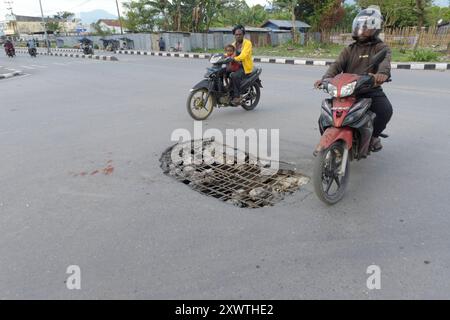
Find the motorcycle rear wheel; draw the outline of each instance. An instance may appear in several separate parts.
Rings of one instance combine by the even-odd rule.
[[[261,95],[260,88],[257,84],[254,84],[248,88],[247,92],[244,93],[244,95],[248,94],[250,96],[244,100],[241,105],[245,110],[250,111],[254,109],[258,105],[260,98]]]
[[[186,106],[189,114],[194,120],[201,121],[207,119],[212,112],[214,107],[213,98],[211,95],[208,98],[208,100],[204,106],[204,100],[208,93],[208,89],[204,88],[200,88],[195,90],[190,93],[188,97]]]
[[[336,141],[328,148],[319,152],[315,160],[314,167],[313,180],[315,192],[319,199],[328,205],[332,205],[340,201],[343,197],[348,183],[350,171],[349,164],[349,160],[347,159],[345,174],[341,177],[338,173],[342,163],[345,145],[344,141]]]

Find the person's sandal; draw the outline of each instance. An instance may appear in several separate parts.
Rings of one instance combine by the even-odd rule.
[[[378,137],[372,137],[370,144],[370,149],[372,152],[376,152],[380,151],[383,147],[381,143],[381,139]]]
[[[237,106],[241,104],[241,99],[240,97],[236,97],[232,99],[231,104],[235,106]]]

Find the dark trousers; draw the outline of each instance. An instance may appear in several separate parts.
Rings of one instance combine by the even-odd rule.
[[[380,89],[363,95],[363,98],[372,98],[372,104],[370,110],[376,114],[376,118],[374,120],[374,129],[373,136],[378,137],[383,131],[386,127],[387,123],[389,122],[391,118],[393,113],[393,109],[391,104],[384,92]]]
[[[241,83],[245,76],[245,74],[243,69],[242,66],[239,70],[234,72],[230,73],[230,77],[232,86],[233,94],[233,98],[241,96],[240,95],[240,87]]]

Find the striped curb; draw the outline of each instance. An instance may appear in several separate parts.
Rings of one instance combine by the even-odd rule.
[[[74,49],[66,48],[51,48],[51,52],[59,52],[78,53],[82,53],[83,51],[84,50],[72,48]],[[40,47],[35,49],[37,49],[37,52],[47,52],[47,49],[45,48]],[[24,50],[28,51],[28,48],[26,47],[16,47],[17,50]],[[112,53],[114,51],[108,51],[99,49],[95,49],[95,51],[104,52],[110,52]]]
[[[303,65],[320,66],[330,66],[335,60],[315,60],[296,58],[279,58],[275,57],[271,58],[267,57],[254,57],[254,62],[266,63],[281,64]],[[184,53],[162,52],[127,50],[118,50],[114,52],[118,54],[141,55],[171,57],[176,57],[200,59],[209,59],[212,54]],[[395,62],[390,64],[392,69],[417,70],[450,70],[450,63],[401,63]]]
[[[82,50],[78,49],[73,49],[65,48],[67,49],[59,48],[51,48],[51,51],[69,52],[82,52]],[[38,52],[43,51],[47,51],[47,49],[45,48],[38,48],[40,47],[36,48]],[[28,48],[26,47],[16,47],[16,49],[21,50],[28,50]]]
[[[15,71],[13,72],[4,74],[0,74],[0,79],[5,79],[10,78],[16,76],[22,75],[22,71]]]
[[[82,58],[110,61],[118,61],[118,58],[114,56],[96,55],[73,54],[65,53],[60,53],[50,52],[52,53],[44,52],[38,52],[36,53],[40,55],[57,56],[63,57]],[[15,52],[22,53],[27,53],[28,55],[28,51],[23,50],[19,50]]]

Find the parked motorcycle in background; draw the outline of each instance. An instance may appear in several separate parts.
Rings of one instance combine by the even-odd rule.
[[[231,104],[232,98],[230,80],[224,77],[226,70],[226,65],[232,62],[232,58],[221,54],[215,54],[210,58],[210,62],[213,66],[208,68],[203,80],[196,84],[190,91],[187,101],[187,110],[191,117],[196,120],[205,120],[212,112],[214,107],[237,107]],[[249,111],[254,109],[259,102],[261,93],[259,88],[262,88],[261,80],[259,79],[262,69],[256,66],[252,72],[243,79],[240,89],[242,100],[241,105],[244,109]]]
[[[359,160],[367,157],[370,153],[370,141],[372,136],[375,114],[369,110],[372,102],[370,98],[357,99],[357,96],[372,88],[375,84],[374,77],[368,74],[360,75],[355,74],[341,73],[330,79],[324,79],[319,87],[332,96],[332,99],[326,99],[322,102],[319,126],[322,137],[314,152],[316,157],[315,161],[313,177],[315,192],[319,199],[328,204],[334,204],[343,198],[349,179],[349,161],[354,159]],[[366,70],[376,69],[386,56],[388,50],[384,49],[371,57],[369,66]],[[385,139],[388,135],[379,135]]]
[[[94,53],[93,48],[91,44],[82,44],[82,49],[84,54],[87,55],[93,55]]]
[[[80,44],[80,48],[83,52],[83,54],[88,55],[92,55],[94,54],[93,45],[93,41],[85,37],[79,40]]]

